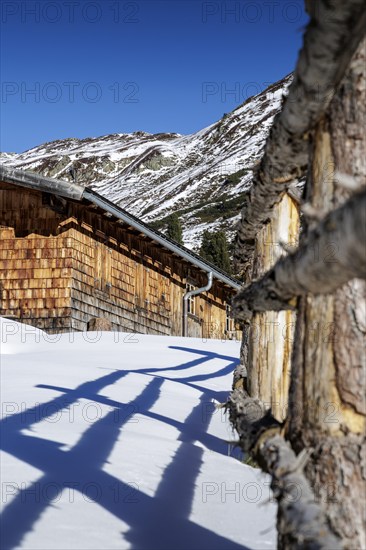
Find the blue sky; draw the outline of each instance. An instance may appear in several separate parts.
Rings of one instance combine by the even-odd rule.
[[[209,125],[253,95],[293,70],[302,41],[303,30],[307,20],[302,0],[243,0],[239,1],[161,0],[128,1],[114,0],[91,1],[87,0],[40,0],[4,1],[1,7],[1,151],[20,152],[44,142],[69,137],[86,137],[142,130],[153,133],[166,131],[190,133]]]

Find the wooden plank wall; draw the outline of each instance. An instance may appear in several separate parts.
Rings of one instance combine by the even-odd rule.
[[[131,250],[126,249],[123,245],[118,248],[112,243],[104,244],[95,241],[93,236],[84,234],[74,228],[67,231],[72,240],[73,258],[72,291],[71,295],[72,323],[73,330],[85,330],[87,321],[93,317],[107,317],[112,323],[113,329],[141,333],[176,335],[182,335],[183,298],[185,286],[184,266],[179,264],[171,268],[168,259],[163,263],[148,256],[148,250],[143,253],[144,248],[148,248],[149,243],[144,241],[131,243]],[[212,295],[196,297],[196,316],[190,316],[189,335],[199,337],[223,337],[226,318],[224,296],[218,303],[218,298]],[[204,284],[204,276],[196,276],[197,286]],[[160,253],[156,249],[155,257]]]
[[[169,297],[165,302],[161,299],[162,289],[169,281],[166,276],[164,282],[156,273],[141,263],[133,260],[112,244],[107,245],[94,240],[93,235],[83,234],[75,229],[71,229],[67,232],[71,236],[73,256],[73,266],[71,288],[71,305],[72,329],[77,330],[85,330],[87,321],[93,317],[105,317],[111,321],[113,330],[131,331],[140,333],[171,334]]]

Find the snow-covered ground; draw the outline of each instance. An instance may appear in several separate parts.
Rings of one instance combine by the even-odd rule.
[[[232,382],[232,372],[239,354],[239,342],[110,333],[75,333],[50,336],[32,327],[1,319],[1,504],[1,550],[16,549],[152,549],[270,549],[276,547],[275,506],[271,498],[268,477],[235,459],[227,441],[234,437],[221,409],[214,408],[213,401],[225,401]]]

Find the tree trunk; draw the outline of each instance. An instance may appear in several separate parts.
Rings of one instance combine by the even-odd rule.
[[[254,243],[255,254],[252,269],[255,277],[263,276],[261,280],[252,283],[237,295],[235,309],[244,303],[241,316],[245,321],[242,355],[243,365],[235,372],[233,393],[228,404],[232,421],[238,432],[243,449],[251,451],[280,486],[277,496],[279,505],[278,524],[279,547],[283,549],[333,547],[322,541],[322,526],[329,525],[330,535],[338,537],[346,549],[366,548],[365,528],[366,458],[365,430],[366,424],[365,342],[366,328],[366,285],[363,279],[350,279],[355,273],[364,276],[364,271],[350,271],[341,283],[347,281],[342,287],[333,283],[341,270],[347,271],[351,265],[358,267],[365,255],[358,245],[359,260],[349,256],[349,262],[339,261],[346,253],[346,247],[355,245],[343,232],[345,216],[338,218],[337,211],[357,210],[360,216],[350,233],[359,234],[359,224],[365,222],[360,199],[365,193],[352,194],[366,183],[366,148],[364,131],[366,119],[366,54],[364,41],[359,47],[340,86],[327,111],[309,137],[311,144],[306,192],[311,211],[327,217],[325,224],[319,224],[316,216],[305,221],[300,241],[304,255],[294,262],[290,255],[273,266],[274,257],[264,251],[267,242],[293,241],[296,234],[295,216],[291,209],[280,210],[282,203],[276,205],[270,222],[258,233]],[[297,520],[304,502],[299,502],[291,512],[283,501],[287,474],[294,471],[292,466],[273,468],[267,449],[281,461],[281,456],[288,456],[283,434],[296,453],[309,452],[309,460],[304,470],[326,519],[314,532],[314,539],[298,539],[288,514],[295,513]],[[329,285],[321,267],[318,289],[312,273],[311,288],[297,284],[304,270],[329,261]],[[307,254],[314,235],[329,230],[335,240],[326,247],[313,248],[314,259]],[[256,400],[265,408],[272,407],[271,415],[246,414]],[[295,275],[288,287],[275,278],[280,266],[284,267],[281,274]],[[294,316],[292,311],[275,311],[295,306],[294,296],[299,296],[296,309],[296,329],[293,335],[294,317],[284,320],[283,314]],[[283,293],[280,300],[270,292],[263,296],[265,290]],[[305,499],[309,504],[310,492],[305,489]],[[286,378],[290,374],[289,392]],[[303,269],[298,269],[304,260]]]
[[[294,74],[294,78],[280,113],[276,116],[268,138],[260,165],[254,175],[252,186],[244,202],[241,219],[238,228],[236,249],[235,254],[237,266],[246,274],[251,270],[256,237],[260,228],[272,218],[274,207],[295,180],[304,176],[307,168],[309,141],[310,134],[327,108],[357,48],[365,33],[366,13],[364,0],[305,0],[305,6],[311,18],[304,36],[304,42]]]
[[[298,312],[294,353],[292,367],[287,435],[296,451],[311,447],[314,451],[306,468],[306,474],[324,507],[332,530],[342,539],[345,549],[366,548],[365,523],[366,465],[361,463],[366,457],[365,438],[366,413],[365,398],[365,344],[366,324],[365,320],[366,286],[364,281],[354,279],[329,296],[307,296],[302,298]],[[366,181],[365,158],[366,154],[365,139],[365,68],[366,62],[365,41],[357,51],[346,76],[324,119],[318,124],[314,139],[308,190],[308,198],[315,209],[321,211],[329,211],[341,204],[349,197],[350,191],[339,185],[337,172],[351,175],[359,185]],[[337,252],[338,242],[333,242],[333,251]]]
[[[251,320],[251,323],[244,326],[243,334],[242,359],[247,371],[247,388],[251,397],[257,397],[269,407],[277,420],[281,421],[286,417],[291,363],[291,352],[296,316],[295,312],[289,311],[282,311],[278,313],[270,311],[264,313],[256,313]],[[261,229],[256,240],[253,272],[255,277],[269,270],[282,253],[281,242],[295,247],[297,243],[299,230],[299,213],[298,206],[289,195],[285,194],[280,203],[274,207],[275,211],[272,221]]]

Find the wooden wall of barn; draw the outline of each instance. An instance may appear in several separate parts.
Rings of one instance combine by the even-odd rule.
[[[80,203],[61,200],[33,191],[1,183],[0,194],[0,274],[1,304],[0,315],[11,315],[20,320],[51,332],[86,331],[87,323],[92,317],[104,317],[112,322],[112,330],[168,335],[182,335],[183,298],[187,282],[199,287],[207,283],[205,274],[144,236],[108,217],[100,210]],[[195,298],[195,315],[189,315],[189,335],[206,338],[226,338],[226,303],[231,291],[216,281],[211,291]]]
[[[17,238],[11,237],[11,229],[0,228],[0,316],[11,316],[15,319],[52,332],[62,332],[71,330],[70,306],[71,288],[71,258],[67,255],[71,252],[67,247],[67,239],[44,237]]]
[[[131,234],[125,235],[124,241],[118,243],[110,241],[106,244],[72,227],[67,233],[70,237],[73,254],[73,268],[71,286],[71,307],[72,329],[85,331],[86,323],[91,317],[104,317],[110,320],[114,330],[171,335],[178,335],[182,334],[183,296],[186,291],[186,278],[189,266],[177,262],[170,255],[156,248],[151,255],[151,242],[143,240]],[[219,325],[224,330],[225,320],[225,310],[224,297],[220,300],[211,295],[196,297],[196,315],[190,315],[189,324],[189,335],[200,337],[207,333],[212,337],[213,331],[217,334]],[[203,285],[204,277],[197,273],[189,279]]]
[[[26,190],[21,190],[9,184],[0,183],[0,315],[12,316],[16,319],[51,332],[67,331],[71,329],[70,307],[72,259],[66,236],[61,235],[55,237],[58,224],[62,217],[44,205],[41,194]]]

